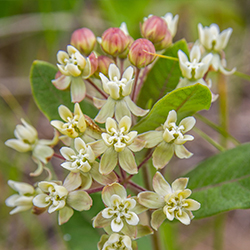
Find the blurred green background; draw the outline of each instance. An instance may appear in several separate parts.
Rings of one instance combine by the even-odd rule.
[[[27,154],[20,154],[6,147],[3,143],[8,139],[14,137],[13,132],[21,117],[26,119],[38,129],[40,138],[52,138],[53,131],[48,122],[40,112],[32,99],[29,81],[29,71],[34,59],[44,60],[56,64],[56,54],[59,49],[65,50],[70,40],[71,33],[77,28],[86,27],[90,28],[97,36],[101,36],[104,30],[110,27],[119,27],[124,20],[127,24],[129,32],[134,38],[140,38],[139,24],[145,16],[152,14],[161,16],[169,12],[179,15],[179,24],[175,41],[184,37],[189,43],[194,41],[198,38],[197,23],[201,23],[208,26],[212,23],[217,23],[222,30],[232,26],[234,30],[226,52],[229,69],[236,66],[239,71],[250,75],[250,42],[250,1],[244,0],[188,0],[90,0],[86,1],[66,0],[0,0],[0,150],[1,154],[0,161],[0,220],[1,224],[0,239],[0,250],[29,250],[33,249],[62,250],[68,249],[66,243],[69,237],[61,233],[56,221],[56,214],[35,216],[26,212],[11,216],[7,213],[11,210],[4,205],[4,200],[14,192],[7,185],[8,179],[33,183],[41,179],[29,177],[29,172],[34,171],[36,167]],[[249,83],[242,79],[233,76],[228,78],[230,122],[230,130],[235,137],[242,142],[250,141],[250,121]],[[169,249],[202,249],[209,250],[214,249],[213,234],[220,233],[215,231],[213,226],[215,218],[198,221],[194,221],[189,228],[181,225],[165,226],[166,238],[170,242]],[[233,211],[228,214],[225,229],[221,235],[224,240],[224,249],[230,249],[244,250],[249,248],[250,216],[250,211]],[[195,153],[194,157],[184,165],[181,161],[171,175],[176,177],[201,160],[217,152],[214,148],[198,138],[191,151]],[[216,104],[214,104],[211,110],[204,115],[217,122]],[[58,162],[54,161],[55,169],[60,176],[61,171]],[[215,136],[211,132],[210,136]]]

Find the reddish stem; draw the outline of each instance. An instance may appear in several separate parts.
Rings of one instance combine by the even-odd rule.
[[[131,181],[129,181],[128,184],[135,188],[135,190],[136,188],[138,192],[145,191],[146,191],[146,189],[142,187]]]
[[[140,71],[141,69],[136,68],[136,70],[134,84],[131,98],[133,102],[134,100],[135,102],[136,94],[135,96],[137,85],[137,84],[139,77]]]
[[[58,154],[54,153],[54,155],[53,156],[60,159],[64,160],[66,159],[62,156]]]
[[[92,80],[88,79],[86,79],[87,82],[91,84],[91,86],[92,86],[106,99],[109,97],[97,86],[96,85]]]
[[[105,187],[104,186],[102,187],[95,188],[88,190],[85,191],[89,194],[98,192],[103,191],[101,190]]]

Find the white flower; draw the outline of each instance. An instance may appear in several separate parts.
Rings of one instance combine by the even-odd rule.
[[[114,233],[109,236],[109,237],[105,242],[102,247],[101,249],[98,245],[98,249],[100,250],[132,250],[132,242],[130,237],[126,235],[122,235],[115,233]]]
[[[33,186],[23,182],[18,182],[11,180],[9,180],[8,183],[9,186],[14,190],[18,192],[18,194],[11,195],[10,197],[5,200],[6,205],[10,207],[15,207],[10,213],[10,214],[14,214],[19,212],[28,210],[32,208],[33,207],[33,203],[32,201],[34,197],[35,191],[33,187]]]
[[[211,62],[213,56],[211,53],[207,55],[203,58],[201,60],[201,52],[199,46],[196,45],[191,49],[190,54],[190,60],[189,62],[188,58],[184,52],[180,50],[178,52],[179,62],[180,68],[184,77],[188,79],[201,79],[206,73],[207,72]]]
[[[211,24],[210,27],[204,27],[200,24],[198,24],[199,40],[200,42],[208,52],[212,52],[213,56],[211,63],[212,66],[215,71],[220,71],[222,74],[229,75],[233,74],[236,70],[236,68],[235,68],[230,71],[225,70],[226,65],[226,61],[223,57],[222,59],[220,54],[225,48],[226,47],[232,32],[232,28],[229,28],[225,30],[220,33],[220,30],[217,24]]]
[[[133,76],[133,68],[134,67],[130,66],[126,69],[121,77],[120,71],[118,67],[114,64],[110,64],[108,72],[109,79],[101,73],[99,74],[102,81],[102,85],[104,90],[109,96],[107,100],[102,100],[94,97],[94,104],[97,108],[101,109],[98,114],[95,118],[96,121],[100,123],[104,123],[108,117],[113,117],[114,113],[117,120],[120,121],[121,118],[126,115],[131,117],[131,112],[137,116],[143,116],[147,114],[149,110],[144,110],[140,108],[131,100],[129,96],[132,90],[132,86],[134,81]]]
[[[172,36],[172,39],[176,34],[177,30],[177,26],[179,17],[180,16],[176,15],[173,17],[172,13],[166,13],[162,18],[165,20],[168,26],[168,28]]]
[[[187,117],[180,121],[179,126],[176,125],[177,119],[177,114],[175,110],[170,111],[166,120],[164,124],[160,128],[155,131],[150,131],[142,134],[138,136],[140,140],[141,139],[146,141],[145,148],[152,148],[156,146],[156,148],[153,153],[153,165],[158,169],[163,168],[169,161],[172,157],[175,152],[177,157],[182,159],[185,158],[190,158],[193,154],[186,149],[183,144],[188,141],[191,141],[195,138],[191,135],[185,135],[185,133],[192,129],[196,121],[194,117]]]

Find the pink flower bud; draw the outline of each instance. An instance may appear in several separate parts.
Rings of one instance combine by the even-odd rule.
[[[96,43],[96,38],[94,34],[90,29],[86,28],[82,28],[74,31],[71,37],[71,44],[76,48],[82,53],[86,55],[89,55],[93,50]]]
[[[136,40],[132,43],[132,44],[129,50],[128,58],[131,63],[138,68],[142,68],[145,67],[151,63],[152,63],[155,57],[155,56],[148,53],[146,52],[155,53],[155,49],[154,45],[150,41],[146,39],[141,38]]]
[[[97,70],[98,66],[98,58],[97,56],[93,51],[88,57],[90,61],[91,67],[91,71],[90,76],[94,74]]]
[[[128,52],[129,54],[129,49],[132,44],[134,41],[134,39],[129,35],[127,35],[127,37],[129,41],[127,49],[121,54],[120,53],[119,58],[123,59],[127,58]]]
[[[123,53],[127,48],[129,44],[129,40],[126,34],[119,28],[109,28],[103,33],[102,37],[101,46],[104,51],[105,52],[110,55],[114,56],[114,57],[119,55]]]
[[[162,41],[165,37],[166,36],[168,31],[168,27],[166,22],[163,18],[156,16],[152,16],[148,18],[147,19],[141,26],[141,33],[143,37],[148,39],[149,40],[153,43],[158,43]]]
[[[115,63],[114,60],[107,56],[103,55],[102,55],[98,57],[98,72],[99,72],[103,74],[108,77],[108,72],[109,66],[111,63]],[[99,78],[99,73],[98,76]]]
[[[158,50],[162,50],[168,48],[172,43],[172,36],[169,30],[167,30],[167,32],[164,38],[164,39],[157,43],[154,43],[155,49]]]

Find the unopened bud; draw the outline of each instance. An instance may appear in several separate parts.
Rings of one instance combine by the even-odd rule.
[[[119,28],[108,28],[103,34],[101,40],[101,46],[104,51],[105,52],[110,55],[115,57],[123,53],[127,48],[129,44],[129,40],[126,34]]]
[[[103,74],[108,77],[108,71],[110,64],[115,63],[114,60],[107,56],[103,55],[102,55],[98,57],[98,72]],[[99,78],[99,73],[98,76]]]
[[[149,40],[153,43],[158,43],[162,41],[164,39],[168,32],[168,27],[166,22],[163,18],[156,16],[152,16],[148,18],[147,18],[141,26],[141,33],[143,37]]]
[[[141,38],[134,41],[129,50],[128,58],[131,63],[138,68],[142,68],[145,67],[151,63],[152,63],[155,57],[154,55],[148,53],[156,53],[154,45],[150,41],[146,39]]]
[[[71,37],[71,44],[76,48],[82,53],[86,55],[89,55],[93,50],[96,43],[96,38],[94,34],[90,29],[86,28],[82,28],[74,31]]]
[[[159,51],[160,50],[162,50],[168,48],[172,43],[172,36],[169,30],[168,30],[164,38],[164,39],[157,43],[154,43],[155,49]]]
[[[97,71],[98,67],[98,58],[95,52],[92,52],[88,57],[90,61],[91,69],[90,77],[92,75]]]

